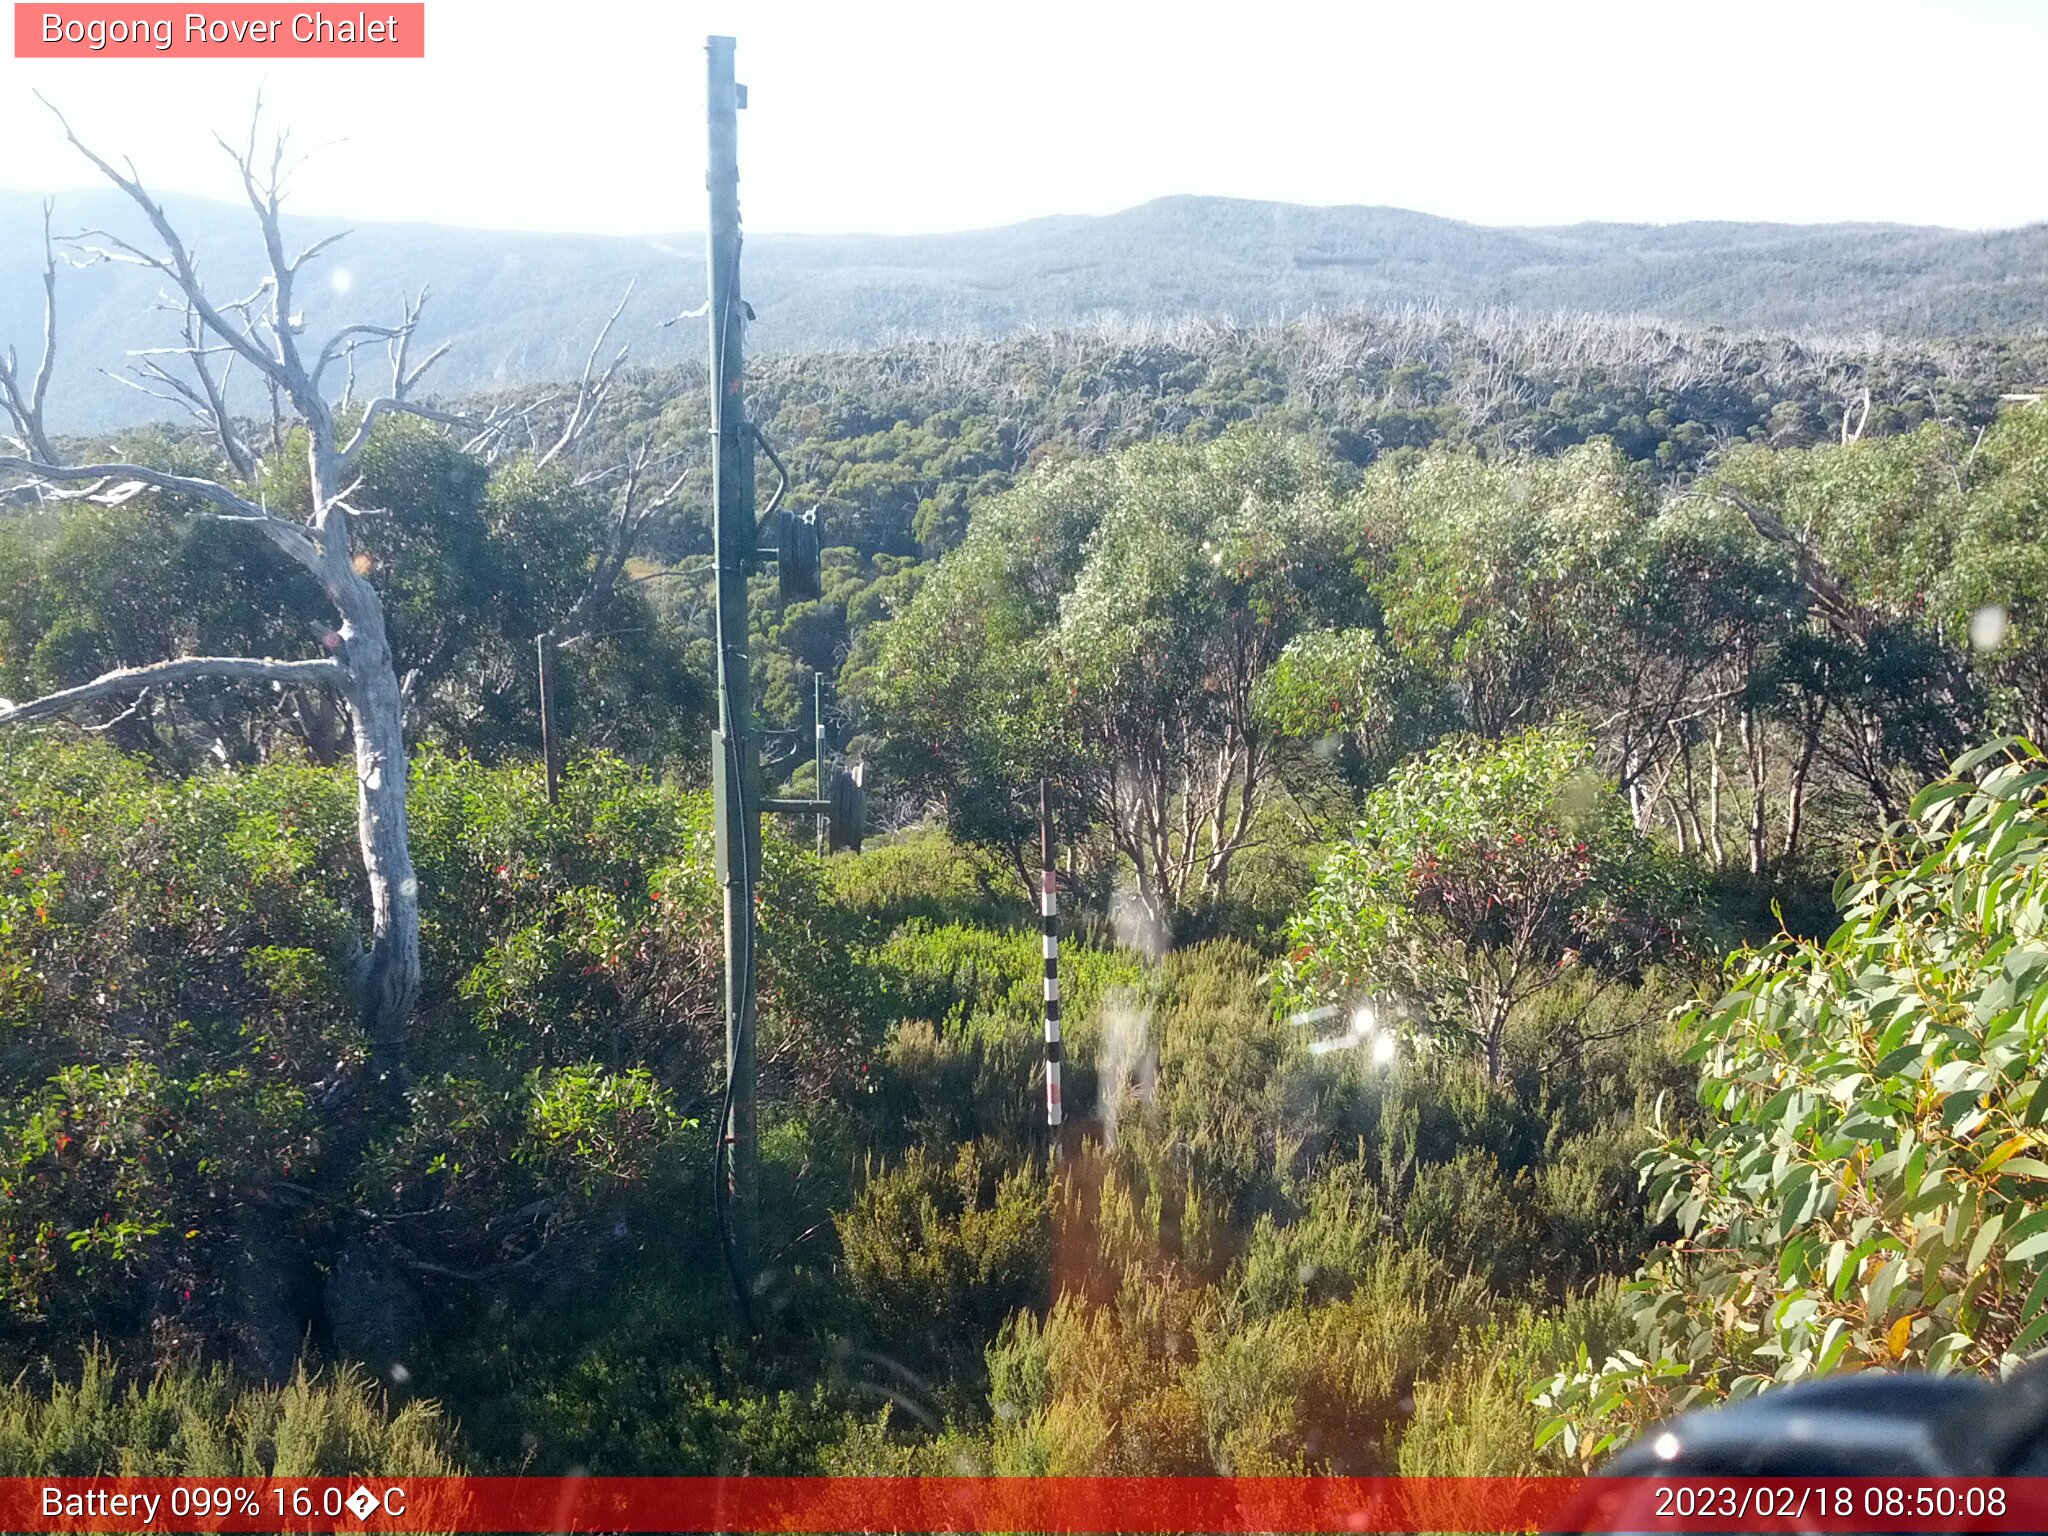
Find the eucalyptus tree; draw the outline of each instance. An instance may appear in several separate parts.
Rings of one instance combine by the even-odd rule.
[[[1372,1008],[1374,1026],[1477,1052],[1494,1082],[1508,1069],[1507,1032],[1517,1009],[1568,980],[1637,976],[1646,965],[1679,947],[1685,892],[1670,863],[1633,827],[1624,801],[1595,770],[1591,741],[1569,730],[1530,729],[1499,740],[1453,737],[1406,765],[1368,796],[1353,835],[1330,851],[1310,898],[1292,920],[1280,987],[1294,1003]],[[1556,1062],[1581,1042],[1560,1037],[1546,1043]]]
[[[1904,437],[1862,438],[1800,450],[1739,450],[1698,491],[1740,511],[1761,545],[1777,553],[1802,593],[1808,628],[1779,669],[1781,687],[1812,702],[1802,714],[1813,734],[1799,749],[1862,792],[1885,824],[1902,814],[1913,787],[1933,776],[1984,729],[1983,698],[1971,661],[1968,613],[1954,612],[1942,593],[1958,591],[1959,532],[1970,525],[1972,449],[1959,433],[1931,425]],[[1977,551],[1978,570],[2023,555],[2022,541],[2007,540],[1998,549]]]
[[[186,327],[182,344],[138,354],[139,383],[190,411],[219,451],[212,473],[184,473],[149,463],[80,461],[67,454],[43,417],[47,385],[57,361],[55,256],[46,261],[46,323],[41,356],[26,385],[12,351],[1,396],[14,451],[0,457],[17,500],[117,508],[140,498],[182,516],[214,520],[263,542],[310,577],[330,609],[330,624],[308,656],[183,654],[110,669],[91,680],[0,707],[0,723],[17,724],[84,712],[110,701],[134,702],[150,691],[229,681],[325,691],[337,699],[347,722],[356,769],[358,838],[371,911],[371,935],[357,978],[360,1013],[376,1071],[386,1076],[402,1067],[406,1029],[421,983],[419,892],[407,830],[406,698],[383,600],[355,530],[381,509],[360,503],[363,459],[381,420],[406,414],[462,430],[473,448],[490,439],[500,423],[471,421],[423,404],[414,393],[445,347],[413,357],[424,294],[391,323],[347,323],[316,346],[306,337],[298,286],[307,266],[340,236],[291,252],[280,213],[289,168],[282,136],[261,156],[254,122],[246,145],[229,149],[262,243],[265,276],[247,296],[221,297],[203,280],[199,260],[133,167],[121,168],[85,144],[59,116],[66,139],[141,213],[151,233],[143,244],[101,231],[77,237],[90,259],[136,265],[158,275]],[[268,430],[253,428],[230,412],[229,375],[236,367],[252,373],[272,407]],[[381,392],[357,404],[351,398],[360,354],[383,348],[389,376]],[[291,485],[290,502],[272,500],[271,486]]]
[[[1351,533],[1341,510],[1335,466],[1304,441],[1244,429],[1207,444],[1157,443],[1039,475],[978,510],[963,545],[942,560],[884,638],[869,700],[910,782],[945,798],[957,828],[995,842],[1018,837],[1023,791],[1041,777],[1057,780],[1065,805],[1102,831],[1125,862],[1147,915],[1162,923],[1193,902],[1225,896],[1235,856],[1247,845],[1279,765],[1276,733],[1258,707],[1262,681],[1296,635],[1314,626],[1357,621],[1364,593],[1350,570]]]
[[[1932,602],[1952,632],[1966,638],[1994,727],[2037,741],[2048,740],[2048,544],[2040,533],[2048,516],[2048,409],[2037,401],[2012,406],[1965,448],[1958,440],[1954,449],[1967,493],[1952,528],[1953,553],[1941,563],[1932,585]]]
[[[2039,1156],[2045,1087],[2035,1029],[2048,1004],[2040,914],[2048,900],[2048,815],[2041,748],[2021,740],[1975,748],[1911,801],[1907,813],[1841,882],[1842,922],[1825,940],[1783,936],[1734,958],[1725,995],[1693,1004],[1677,1021],[1698,1072],[1698,1107],[1690,1116],[1655,1121],[1660,1143],[1641,1163],[1655,1218],[1676,1217],[1678,1239],[1652,1252],[1631,1286],[1626,1347],[1561,1372],[1539,1400],[1557,1415],[1548,1429],[1588,1456],[1682,1404],[1714,1401],[1840,1369],[2010,1372],[2048,1340],[2048,1211],[2038,1199],[2048,1166]]]
[[[1604,441],[1573,450],[1557,459],[1483,459],[1471,454],[1437,451],[1369,473],[1354,508],[1366,542],[1383,553],[1374,575],[1388,643],[1454,697],[1461,725],[1491,738],[1539,723],[1609,690],[1599,673],[1609,664],[1635,544],[1653,508],[1652,490],[1639,472]]]

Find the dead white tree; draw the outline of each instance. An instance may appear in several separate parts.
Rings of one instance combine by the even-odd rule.
[[[683,569],[662,569],[633,578],[624,574],[645,529],[658,513],[672,505],[692,474],[686,467],[657,491],[649,477],[656,461],[645,448],[633,452],[623,467],[622,479],[612,500],[611,514],[586,585],[560,617],[536,637],[537,681],[540,702],[544,775],[548,804],[558,801],[562,763],[560,735],[557,726],[555,664],[560,651],[580,645],[596,637],[595,623],[620,588],[659,578],[687,574]],[[593,486],[609,476],[602,471],[579,477],[579,484]],[[573,448],[577,434],[566,430],[559,448]],[[572,408],[572,423],[582,408]]]
[[[4,409],[14,426],[18,446],[29,455],[48,463],[55,455],[44,425],[44,409],[56,348],[56,258],[51,232],[52,203],[43,204],[44,266],[42,281],[45,292],[44,335],[40,360],[28,382],[23,384],[19,359],[11,344],[0,356],[0,409]]]
[[[128,161],[117,167],[85,144],[58,113],[63,134],[145,217],[155,237],[149,248],[100,231],[71,238],[91,260],[135,265],[162,275],[167,305],[187,318],[184,345],[140,354],[141,382],[197,415],[221,449],[225,472],[220,480],[174,474],[139,463],[65,463],[43,421],[43,402],[56,352],[55,256],[45,261],[46,320],[43,359],[26,386],[11,351],[0,375],[0,397],[16,452],[0,456],[0,473],[45,502],[84,501],[113,506],[150,491],[176,499],[197,515],[234,523],[269,541],[311,575],[332,605],[338,622],[325,639],[326,654],[308,658],[182,656],[117,671],[29,702],[0,702],[0,724],[36,721],[148,690],[209,681],[255,681],[281,690],[319,685],[338,697],[351,728],[356,769],[359,842],[371,909],[371,941],[358,969],[359,1005],[375,1075],[389,1080],[402,1071],[407,1030],[421,981],[419,894],[408,838],[404,695],[380,597],[351,541],[351,521],[371,510],[352,506],[358,463],[380,417],[404,412],[487,437],[493,428],[417,403],[411,394],[442,350],[410,360],[421,307],[410,302],[397,325],[347,324],[316,349],[305,342],[294,288],[304,267],[339,235],[289,255],[279,210],[288,176],[285,136],[278,135],[266,165],[259,161],[260,101],[245,148],[223,145],[235,165],[262,238],[268,270],[253,295],[217,302],[203,282],[196,257]],[[245,488],[262,475],[265,455],[230,417],[224,378],[233,364],[253,371],[281,412],[302,428],[309,484],[306,504],[283,516]],[[367,346],[383,346],[391,366],[387,390],[345,414],[328,395],[328,374]],[[281,452],[287,435],[273,430],[266,451]]]

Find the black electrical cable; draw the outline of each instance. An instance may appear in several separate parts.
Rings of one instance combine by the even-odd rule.
[[[737,1047],[751,1032],[755,981],[753,859],[748,816],[742,816],[738,864],[741,958],[740,1013],[734,1020],[726,1064],[726,1081],[714,1130],[712,1165],[713,1199],[723,1257],[743,1322],[751,1333],[754,1327],[750,1295],[740,1266],[730,1214],[727,1172],[731,1162],[728,1133],[733,1107]],[[726,728],[723,732],[728,780],[734,793],[743,793],[743,761],[736,724],[742,717],[732,691],[730,673],[721,647],[719,669]],[[729,283],[717,333],[718,359],[713,371],[713,386],[723,373],[723,355],[733,317],[733,287]],[[733,868],[729,850],[728,872]],[[736,243],[734,266],[739,257]]]
[[[754,1329],[751,1301],[740,1265],[731,1219],[726,1175],[731,1163],[732,1140],[728,1137],[736,1078],[734,1053],[752,1029],[755,975],[753,856],[748,817],[742,816],[737,880],[740,886],[738,933],[742,944],[740,1006],[727,1059],[726,1081],[715,1131],[713,1181],[723,1255],[742,1318],[749,1331]],[[736,732],[725,732],[728,778],[737,786],[743,763]],[[729,680],[725,685],[729,721],[734,718]]]

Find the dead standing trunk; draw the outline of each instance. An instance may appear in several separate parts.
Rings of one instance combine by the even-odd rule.
[[[351,570],[351,588],[338,603],[345,616],[340,638],[347,678],[343,689],[353,733],[357,776],[358,832],[371,907],[372,943],[359,983],[362,1025],[370,1043],[373,1075],[386,1077],[403,1072],[407,1026],[421,986],[419,887],[410,852],[407,817],[408,773],[404,734],[404,698],[387,639],[382,607],[373,588]]]
[[[44,356],[31,384],[24,389],[13,353],[6,354],[0,401],[20,454],[0,456],[0,470],[20,476],[31,494],[47,501],[85,500],[113,506],[151,489],[188,499],[205,516],[243,526],[267,539],[316,579],[338,616],[325,656],[301,660],[254,657],[187,656],[118,671],[39,699],[0,707],[0,723],[54,716],[95,701],[168,685],[223,679],[255,679],[282,687],[323,686],[339,696],[353,735],[360,848],[371,915],[371,942],[358,975],[358,1004],[374,1077],[389,1087],[403,1079],[407,1028],[421,988],[419,887],[408,844],[405,702],[381,598],[351,546],[356,465],[381,414],[401,412],[468,428],[477,424],[412,402],[408,393],[442,352],[408,363],[424,293],[395,325],[349,324],[311,356],[301,348],[293,288],[301,267],[337,235],[290,257],[284,243],[279,197],[286,170],[281,141],[265,176],[258,169],[254,128],[246,151],[232,152],[262,236],[270,275],[256,298],[222,308],[209,298],[190,250],[140,181],[89,149],[64,125],[69,141],[145,215],[162,245],[155,252],[101,233],[96,258],[152,270],[183,299],[189,345],[144,357],[144,377],[167,386],[219,443],[236,479],[209,480],[127,463],[58,464],[40,415],[54,344],[54,262],[49,263]],[[280,412],[287,404],[306,432],[309,499],[301,521],[280,516],[235,486],[261,477],[262,459],[230,417],[208,359],[226,354],[256,369]],[[390,392],[367,403],[353,431],[344,436],[321,386],[326,370],[371,343],[386,346],[391,364]],[[157,357],[182,357],[199,381],[184,385]],[[497,429],[488,423],[469,446],[478,446]]]
[[[556,716],[555,683],[556,639],[551,630],[536,638],[536,678],[539,697],[539,715],[546,803],[552,808],[559,803],[561,756]]]

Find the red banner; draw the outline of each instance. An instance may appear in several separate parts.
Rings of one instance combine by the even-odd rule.
[[[0,1528],[10,1531],[604,1532],[995,1532],[1114,1533],[1671,1531],[1676,1532],[2015,1532],[2048,1530],[2048,1479],[1647,1478],[718,1478],[448,1479],[363,1476],[349,1479],[0,1479]]]
[[[330,6],[253,3],[198,4],[36,3],[18,0],[14,7],[14,50],[16,58],[423,58],[425,54],[425,4],[421,1]]]

